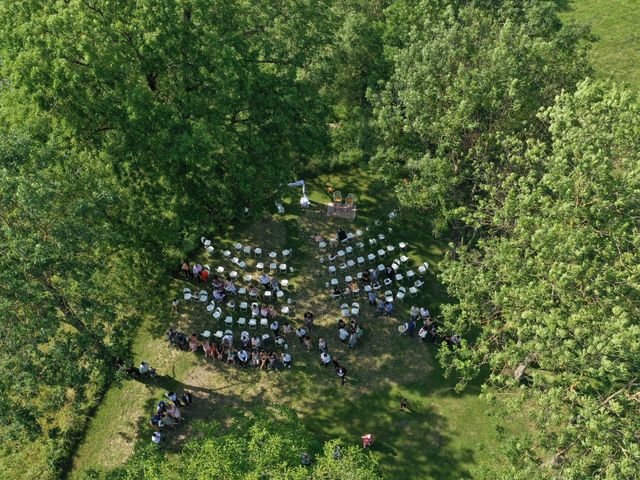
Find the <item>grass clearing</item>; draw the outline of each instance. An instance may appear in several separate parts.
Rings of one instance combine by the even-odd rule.
[[[222,239],[215,239],[213,244],[230,247],[234,241],[262,247],[265,252],[293,247],[294,255],[290,263],[296,269],[290,280],[294,286],[295,324],[301,323],[302,315],[308,308],[316,314],[316,325],[311,335],[315,346],[320,335],[328,339],[330,351],[348,368],[348,384],[341,387],[333,370],[320,367],[317,348],[308,353],[295,337],[288,340],[294,365],[291,370],[279,372],[244,370],[206,360],[201,355],[169,349],[164,340],[164,332],[176,323],[187,333],[219,329],[200,303],[183,304],[179,317],[170,313],[171,298],[189,283],[177,277],[168,279],[170,290],[165,289],[157,312],[151,312],[139,333],[134,346],[136,361],[147,360],[163,375],[158,384],[130,380],[111,388],[95,415],[75,458],[71,477],[89,467],[105,471],[123,463],[133,453],[136,441],[148,442],[151,432],[148,422],[155,404],[167,390],[191,390],[196,398],[195,405],[184,413],[188,421],[169,434],[165,448],[177,452],[189,434],[189,423],[197,418],[224,420],[226,412],[233,407],[249,409],[264,405],[285,404],[294,407],[308,428],[323,441],[338,436],[348,443],[358,443],[363,432],[376,435],[375,450],[385,479],[450,479],[471,478],[478,468],[488,469],[503,460],[496,449],[498,443],[497,420],[488,404],[478,397],[479,387],[472,386],[462,394],[455,393],[453,380],[445,380],[435,358],[435,345],[398,335],[397,325],[406,319],[413,299],[417,305],[427,305],[435,315],[446,294],[433,275],[443,251],[441,245],[431,237],[428,226],[397,219],[392,224],[373,227],[371,233],[385,232],[389,243],[410,242],[409,255],[414,266],[427,259],[432,267],[420,296],[398,305],[392,317],[375,317],[365,299],[359,299],[362,309],[360,318],[365,330],[364,340],[354,352],[338,341],[334,323],[340,312],[339,303],[328,298],[325,287],[328,278],[318,260],[317,246],[308,237],[317,230],[324,234],[336,231],[340,224],[348,231],[373,224],[376,219],[384,219],[393,206],[392,197],[369,172],[355,171],[351,173],[320,177],[308,183],[313,204],[309,211],[301,212],[298,206],[299,191],[293,188],[285,198],[286,215],[267,218],[255,225],[237,225]],[[327,185],[358,195],[358,217],[354,222],[327,218],[322,205],[328,198],[324,192]],[[217,248],[212,257],[201,256],[198,260],[211,266],[231,266],[221,259],[222,248]],[[408,398],[414,413],[399,412],[399,401],[403,396]]]
[[[598,38],[593,46],[591,55],[598,77],[605,78],[611,78],[619,82],[627,84],[636,89],[640,89],[640,1],[636,0],[563,0],[559,2],[561,9],[560,15],[563,21],[573,21],[585,24],[591,24],[593,32]]]

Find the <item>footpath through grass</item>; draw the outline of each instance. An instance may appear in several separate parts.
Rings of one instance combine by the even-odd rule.
[[[301,324],[302,315],[308,308],[315,313],[317,325],[312,333],[314,348],[320,335],[328,339],[331,353],[347,366],[350,379],[343,388],[332,370],[320,367],[317,347],[308,353],[295,338],[288,339],[294,362],[292,370],[277,372],[244,370],[203,359],[202,355],[170,349],[164,340],[164,331],[176,325],[188,333],[220,329],[201,304],[182,305],[180,316],[170,313],[171,299],[190,283],[176,277],[166,279],[170,287],[164,295],[162,310],[150,313],[135,342],[136,362],[145,359],[157,368],[162,377],[158,384],[129,380],[109,391],[91,423],[75,458],[71,478],[90,466],[103,472],[123,463],[133,453],[136,442],[149,442],[151,432],[148,422],[155,404],[167,390],[191,390],[196,397],[195,406],[184,413],[188,421],[167,436],[166,448],[177,453],[189,432],[189,423],[197,418],[223,420],[231,407],[250,409],[265,405],[284,404],[294,407],[307,427],[322,440],[339,437],[346,443],[358,443],[362,433],[373,433],[377,439],[374,450],[386,479],[450,479],[471,478],[478,469],[489,470],[503,460],[498,453],[497,421],[487,403],[478,397],[478,387],[471,386],[464,394],[455,394],[453,381],[445,380],[435,358],[435,345],[398,335],[397,326],[408,318],[408,310],[412,303],[426,306],[436,315],[445,296],[434,275],[443,249],[431,236],[427,224],[414,224],[400,218],[389,224],[372,227],[377,219],[384,220],[393,206],[390,194],[367,172],[358,171],[348,174],[321,177],[309,183],[313,205],[308,212],[300,212],[297,189],[285,200],[287,213],[250,225],[232,227],[224,238],[215,239],[216,252],[210,257],[203,252],[196,259],[213,267],[230,265],[221,258],[220,252],[235,242],[261,247],[265,252],[293,247],[294,255],[290,262],[295,271],[290,277],[294,290],[295,309],[294,324]],[[366,235],[383,232],[388,237],[383,244],[409,241],[409,255],[414,268],[424,260],[429,261],[433,271],[427,275],[425,287],[419,297],[406,299],[391,318],[375,317],[365,299],[360,299],[362,310],[360,318],[366,333],[363,341],[354,352],[338,342],[335,323],[340,314],[339,303],[329,298],[324,287],[328,277],[318,259],[317,246],[308,237],[316,231],[326,234],[335,232],[339,225],[350,231],[367,226],[372,228]],[[326,218],[323,204],[329,199],[324,192],[327,185],[358,195],[358,217],[355,222]],[[399,400],[407,397],[414,413],[399,412]],[[248,272],[254,271],[255,259],[250,259]]]
[[[628,84],[636,89],[640,89],[640,0],[557,0],[561,7],[560,15],[563,21],[574,21],[585,24],[591,24],[593,32],[598,38],[592,49],[592,60],[595,66],[598,78],[611,78],[619,82]]]

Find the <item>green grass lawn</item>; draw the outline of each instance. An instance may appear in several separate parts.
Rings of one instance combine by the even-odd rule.
[[[590,24],[593,32],[598,38],[592,49],[592,58],[598,77],[611,78],[619,82],[626,83],[635,88],[640,88],[640,0],[563,0],[559,2],[561,6],[561,18],[565,21],[575,21],[579,23]]]
[[[400,337],[397,330],[400,320],[404,321],[412,303],[428,306],[436,315],[446,295],[434,276],[443,247],[431,237],[428,225],[400,219],[371,228],[376,219],[385,220],[393,207],[390,193],[366,171],[355,172],[317,178],[309,184],[313,205],[308,212],[300,212],[297,189],[285,198],[287,214],[267,218],[255,224],[235,226],[213,244],[228,247],[235,241],[261,246],[266,252],[291,247],[295,253],[289,264],[296,270],[291,276],[296,324],[308,308],[316,314],[316,325],[313,333],[314,347],[320,334],[328,339],[331,353],[347,366],[350,379],[342,388],[332,369],[321,368],[317,349],[307,352],[294,337],[289,342],[294,361],[293,369],[282,372],[247,371],[203,360],[203,356],[170,349],[162,338],[167,328],[177,324],[187,332],[219,329],[201,304],[184,305],[179,316],[170,313],[170,300],[188,283],[176,277],[168,277],[161,308],[149,315],[136,340],[134,348],[136,361],[147,359],[163,376],[158,384],[129,380],[110,389],[94,417],[75,458],[71,478],[90,466],[103,471],[121,464],[129,457],[137,441],[148,442],[151,431],[148,422],[155,404],[168,389],[192,391],[197,398],[195,406],[186,412],[187,422],[169,434],[166,446],[177,452],[189,433],[189,422],[197,418],[223,420],[231,407],[250,409],[264,405],[284,404],[294,407],[310,430],[322,440],[338,437],[349,443],[358,443],[362,433],[373,433],[377,439],[374,451],[379,460],[384,477],[391,479],[450,479],[471,478],[478,469],[489,470],[504,460],[498,453],[497,417],[487,403],[478,396],[478,386],[472,386],[462,394],[455,394],[453,381],[444,379],[435,357],[435,345],[421,343],[415,338]],[[317,230],[324,234],[336,231],[338,224],[350,231],[370,225],[369,235],[385,232],[387,243],[410,242],[409,255],[414,268],[424,260],[429,261],[433,271],[427,275],[425,287],[419,297],[406,299],[391,318],[375,317],[365,299],[360,299],[362,310],[360,318],[367,333],[355,352],[338,343],[334,322],[340,313],[339,303],[328,298],[325,287],[328,278],[318,258],[317,246],[308,237]],[[325,216],[323,203],[329,199],[324,192],[327,185],[358,194],[359,214],[355,221],[330,219]],[[221,247],[210,257],[199,249],[196,258],[214,268],[219,265],[230,267],[221,257]],[[399,399],[407,397],[414,412],[410,414],[399,412]]]

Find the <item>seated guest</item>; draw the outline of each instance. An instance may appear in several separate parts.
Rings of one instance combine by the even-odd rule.
[[[259,278],[259,282],[264,286],[266,287],[270,282],[270,278],[268,274],[264,273],[262,273]]]
[[[378,270],[376,269],[370,269],[369,272],[371,281],[377,281],[378,277]]]
[[[259,336],[254,336],[251,340],[251,344],[253,349],[255,350],[259,349],[260,345],[261,345],[261,341]]]
[[[268,369],[270,370],[277,369],[278,365],[277,364],[277,357],[275,353],[276,352],[271,352],[268,356]]]
[[[218,289],[213,292],[213,298],[217,301],[224,301],[225,297],[226,296],[224,291],[222,289]]]
[[[370,272],[367,270],[366,270],[362,272],[362,279],[365,284],[369,284],[371,276],[370,277]]]
[[[340,287],[336,285],[333,290],[332,294],[335,296],[339,297],[342,293]]]
[[[202,344],[203,349],[205,354],[205,357],[212,356],[212,348],[210,342],[207,340],[205,340]]]
[[[269,309],[267,304],[263,303],[260,309],[260,315],[263,317],[268,317],[269,313]]]
[[[191,352],[196,352],[199,346],[198,336],[194,333],[188,338],[189,346]]]
[[[200,278],[205,284],[208,280],[209,276],[210,273],[209,270],[205,269],[203,269],[200,273]]]
[[[211,346],[211,356],[216,359],[219,360],[223,359],[222,358],[222,354],[218,347],[215,343],[212,343]]]
[[[346,326],[346,325],[345,321],[341,318],[339,318],[338,321],[337,326],[338,324],[338,329],[345,328]]]
[[[233,281],[231,280],[230,280],[226,283],[225,288],[225,290],[230,293],[235,294],[237,290],[235,285]]]
[[[261,361],[259,352],[256,350],[254,350],[251,354],[251,361],[252,365],[256,368],[260,366]]]
[[[315,233],[312,237],[313,240],[318,243],[323,241],[323,237],[319,233]]]
[[[338,240],[342,242],[342,241],[347,239],[347,235],[344,229],[343,228],[339,228],[337,235]]]
[[[396,273],[395,269],[391,266],[387,266],[386,269],[387,278],[389,278],[393,280],[395,277]]]
[[[282,361],[285,367],[290,368],[291,368],[291,364],[292,358],[289,352],[285,352],[281,354]]]
[[[301,344],[305,343],[304,342],[304,337],[306,336],[307,332],[306,328],[300,327],[296,330],[296,335],[297,335],[299,339]]]
[[[425,319],[430,317],[430,313],[427,308],[421,307],[420,310],[420,314],[421,318]]]
[[[413,305],[410,310],[410,317],[415,320],[418,316],[420,312],[420,310],[417,306]]]
[[[283,334],[286,335],[290,334],[293,330],[291,324],[290,326],[289,322],[285,321],[283,324]]]
[[[320,338],[318,344],[319,350],[322,352],[327,352],[328,350],[328,346],[326,341],[324,338]]]
[[[276,320],[275,320],[271,323],[270,328],[270,330],[275,334],[273,335],[277,335],[279,330],[279,322]]]
[[[239,350],[237,355],[240,362],[240,366],[242,367],[246,367],[249,357],[248,353],[243,349]]]
[[[280,287],[277,279],[274,275],[272,278],[271,276],[270,285],[272,290],[275,291],[279,290]]]
[[[256,286],[252,285],[251,285],[248,290],[249,295],[254,298],[257,298],[260,294],[260,293]]]
[[[423,325],[420,329],[418,333],[419,338],[420,336],[421,341],[425,342],[426,341],[428,337],[429,331],[428,327]]]
[[[270,305],[267,307],[268,311],[268,318],[275,318],[277,315],[277,313],[274,306]]]
[[[263,349],[261,352],[260,350],[260,369],[266,369],[268,364],[269,358],[267,354]]]
[[[222,341],[223,345],[230,346],[233,344],[233,335],[231,334],[227,334],[222,337]]]
[[[391,302],[386,302],[384,305],[384,312],[386,315],[390,315],[392,313],[394,306],[395,305]]]
[[[331,262],[335,260],[338,256],[337,253],[333,252],[335,253],[330,253],[328,256],[329,261]]]
[[[219,289],[224,287],[224,283],[217,275],[213,277],[212,282],[213,285],[215,289]]]
[[[376,294],[374,290],[373,289],[369,291],[367,295],[369,303],[372,306],[374,306],[376,302]]]
[[[260,315],[260,308],[258,304],[258,303],[253,302],[251,306],[251,310],[252,316],[256,317]]]
[[[227,354],[227,364],[235,364],[235,359],[236,353],[235,349],[232,346],[228,349]]]

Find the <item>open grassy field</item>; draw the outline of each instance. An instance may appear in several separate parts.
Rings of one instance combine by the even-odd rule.
[[[635,88],[640,89],[640,0],[562,0],[558,2],[561,7],[561,18],[565,21],[575,21],[579,23],[590,24],[593,32],[598,38],[592,49],[592,58],[598,77],[605,78],[611,78],[619,82],[626,83]]]
[[[312,206],[309,212],[302,212],[298,206],[298,191],[285,199],[287,214],[266,218],[258,223],[232,226],[223,238],[215,238],[216,252],[210,257],[198,247],[196,258],[214,268],[220,265],[230,268],[219,252],[236,242],[262,247],[265,252],[293,248],[291,281],[294,287],[291,296],[295,300],[294,323],[300,325],[302,314],[309,309],[316,314],[316,324],[312,336],[315,348],[319,336],[327,337],[331,353],[347,366],[350,378],[347,385],[341,387],[333,371],[320,366],[317,348],[308,353],[295,338],[290,339],[294,368],[281,372],[243,370],[205,360],[202,356],[169,348],[163,338],[168,327],[177,325],[188,333],[219,329],[202,305],[195,302],[182,306],[179,315],[170,313],[171,300],[188,282],[177,277],[167,277],[162,309],[150,313],[135,343],[136,362],[146,359],[163,375],[158,384],[129,380],[110,389],[92,421],[75,458],[71,477],[89,467],[106,470],[121,464],[132,454],[137,441],[149,442],[150,429],[148,422],[155,404],[167,390],[191,390],[197,398],[196,405],[186,413],[188,422],[169,435],[167,447],[177,451],[188,433],[190,419],[223,418],[230,407],[250,409],[263,405],[284,404],[294,407],[307,427],[322,440],[338,437],[349,443],[358,443],[362,433],[373,432],[378,440],[375,447],[385,479],[469,479],[478,468],[489,469],[503,460],[497,452],[497,419],[488,404],[478,396],[479,388],[472,386],[462,394],[455,394],[453,381],[444,379],[435,357],[435,345],[421,343],[415,338],[401,337],[397,330],[400,320],[406,321],[411,303],[428,306],[435,315],[445,295],[435,276],[443,247],[432,238],[426,223],[413,223],[401,217],[374,227],[376,219],[385,220],[392,207],[390,194],[367,172],[357,171],[348,174],[320,177],[310,183]],[[337,340],[335,323],[340,314],[339,303],[330,299],[325,288],[327,277],[316,246],[309,236],[316,231],[326,234],[335,232],[340,224],[349,232],[369,225],[368,237],[384,231],[386,244],[409,241],[408,255],[414,268],[426,259],[433,270],[425,277],[426,285],[417,298],[406,298],[392,317],[376,317],[364,299],[359,299],[363,308],[360,317],[365,329],[364,341],[353,351]],[[324,191],[329,184],[345,193],[355,192],[359,199],[359,214],[355,222],[326,218],[323,204],[328,198]],[[406,396],[415,412],[410,414],[399,412],[399,400]],[[255,259],[250,259],[247,271],[254,271]]]

